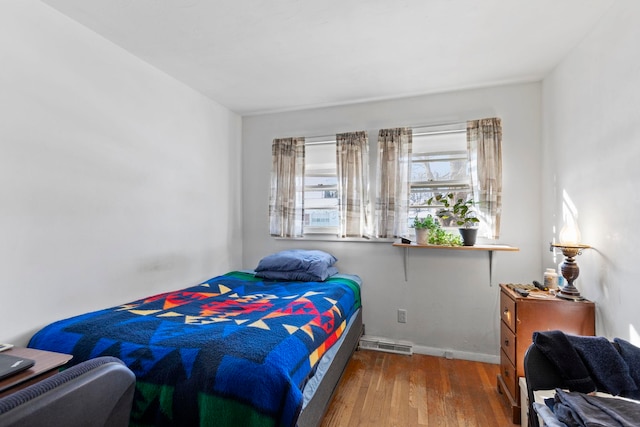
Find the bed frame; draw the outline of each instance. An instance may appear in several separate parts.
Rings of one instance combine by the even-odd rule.
[[[362,310],[361,307],[355,315],[355,319],[345,335],[345,340],[340,347],[313,396],[303,409],[298,419],[297,427],[316,427],[320,425],[336,388],[351,356],[358,346],[360,338],[363,333]]]

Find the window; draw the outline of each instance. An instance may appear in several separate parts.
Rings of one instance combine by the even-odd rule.
[[[413,140],[411,162],[410,179],[409,212],[408,219],[412,224],[415,217],[425,217],[430,214],[434,216],[442,206],[436,205],[428,205],[427,200],[437,194],[444,194],[453,193],[456,197],[465,199],[472,196],[472,191],[465,125],[461,125],[420,128],[413,129]],[[445,220],[443,226],[450,226]]]
[[[306,235],[321,234],[343,238],[371,238],[370,228],[368,148],[368,138],[366,130],[338,134],[334,137],[305,138],[301,137],[275,138],[272,144],[272,164],[269,209],[270,233],[273,237],[290,238],[299,238]]]
[[[308,138],[305,142],[305,171],[303,233],[307,235],[312,234],[337,234],[339,225],[337,176],[336,157],[336,140],[324,138]]]
[[[497,239],[499,234],[502,182],[502,127],[500,118],[488,118],[450,125],[408,128],[381,129],[379,133],[375,220],[375,235],[372,229],[369,187],[369,163],[377,163],[369,157],[367,131],[343,133],[327,137],[314,137],[278,138],[273,140],[270,209],[270,234],[275,237],[294,238],[312,235],[323,235],[335,238],[392,238],[406,235],[415,217],[435,216],[442,206],[426,204],[434,195],[453,193],[456,199],[473,199],[476,204],[474,208],[480,220],[479,238]],[[443,226],[454,225],[444,221]]]

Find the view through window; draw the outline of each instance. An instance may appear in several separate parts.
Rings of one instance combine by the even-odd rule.
[[[407,227],[411,227],[415,217],[423,218],[430,214],[434,216],[444,206],[436,204],[428,205],[427,200],[435,195],[453,193],[455,198],[472,198],[469,157],[467,147],[465,122],[453,125],[413,128],[408,221]],[[304,212],[303,221],[303,235],[337,235],[339,224],[339,200],[337,191],[336,140],[334,136],[306,138],[305,143]],[[450,220],[441,220],[442,226],[453,226]]]
[[[337,185],[336,142],[335,138],[308,138],[305,142],[305,175],[304,216],[303,220],[304,228],[304,234],[338,234],[339,219]]]
[[[466,130],[463,124],[459,125],[419,128],[413,130],[413,146],[412,150],[410,195],[408,219],[411,225],[416,217],[423,218],[430,214],[434,216],[444,206],[436,204],[427,205],[428,199],[438,194],[444,194],[453,193],[456,199],[460,198],[465,199],[472,196],[469,162],[466,139]],[[450,219],[443,221],[443,226],[449,226]]]

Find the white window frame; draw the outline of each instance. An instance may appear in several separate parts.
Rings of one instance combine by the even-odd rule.
[[[335,136],[329,136],[325,137],[313,137],[305,139],[305,195],[303,217],[303,236],[313,236],[317,237],[324,236],[337,238],[338,232],[338,225],[325,227],[306,225],[307,219],[308,200],[306,196],[307,192],[318,191],[337,191],[337,184],[336,147],[337,142]],[[323,159],[323,164],[309,162],[309,153],[313,147],[321,146],[330,148],[334,156],[330,159]],[[307,180],[308,177],[315,177],[319,178],[326,177],[335,178],[336,183],[333,185],[308,185]],[[336,203],[332,207],[329,203],[327,207],[317,206],[313,207],[314,210],[320,210],[335,211],[335,215],[339,215],[338,202],[336,197]]]
[[[429,214],[436,216],[437,211],[443,206],[411,203],[411,195],[419,191],[428,191],[433,194],[453,192],[456,196],[473,198],[474,190],[471,175],[472,170],[470,157],[467,144],[467,122],[459,122],[452,124],[412,127],[413,136],[412,162],[429,161],[436,161],[438,156],[449,156],[460,160],[464,158],[467,177],[461,182],[454,180],[443,180],[439,181],[429,180],[416,181],[410,177],[410,191],[407,220],[410,234],[412,232],[412,227],[415,216],[423,217]],[[338,227],[324,227],[303,225],[303,237],[281,239],[298,239],[332,241],[351,241],[384,242],[394,241],[394,238],[338,238]],[[436,135],[451,135],[452,134],[460,135],[460,139],[457,144],[457,148],[447,149],[440,145],[434,152],[420,150],[420,137]],[[305,148],[320,144],[330,146],[333,154],[337,144],[335,135],[305,137]],[[308,171],[305,165],[305,177],[312,175],[316,176],[329,176],[337,178],[337,166],[335,162],[329,171],[314,171],[313,165]],[[376,164],[375,154],[377,150],[370,149],[369,165]],[[370,183],[376,182],[375,175],[376,167],[370,167]],[[305,192],[322,189],[319,187],[307,186],[305,181]],[[337,180],[335,186],[323,187],[324,190],[337,190]],[[370,197],[374,194],[376,190],[373,185],[369,185]],[[310,165],[308,156],[305,156],[305,164]],[[419,159],[420,155],[426,155],[426,159]],[[304,209],[308,209],[308,203],[304,203]],[[334,209],[339,212],[339,208],[337,204]],[[452,225],[445,222],[444,226]],[[428,196],[423,198],[424,203]],[[375,209],[371,212],[375,214]]]
[[[466,175],[463,179],[449,180],[442,180],[428,179],[417,181],[411,173],[408,220],[411,225],[416,216],[422,218],[428,215],[436,216],[437,211],[444,206],[436,204],[427,205],[425,200],[433,195],[453,193],[462,197],[471,196],[473,192],[470,174],[470,162],[466,140],[466,123],[458,123],[454,124],[419,127],[413,129],[412,160],[412,170],[414,163],[433,163],[445,161],[456,161],[465,162],[464,166]],[[430,149],[423,150],[419,147],[426,142],[421,143],[420,138],[432,138],[437,143]],[[460,140],[455,142],[457,149],[448,149],[445,138],[454,135],[459,136]],[[427,197],[422,197],[421,203],[414,203],[418,198],[413,195],[420,192],[428,193]],[[437,137],[443,137],[439,147]]]

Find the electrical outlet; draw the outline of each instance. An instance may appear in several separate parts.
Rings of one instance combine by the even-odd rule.
[[[407,321],[407,311],[404,309],[398,309],[397,315],[397,319],[398,323],[406,323]]]

